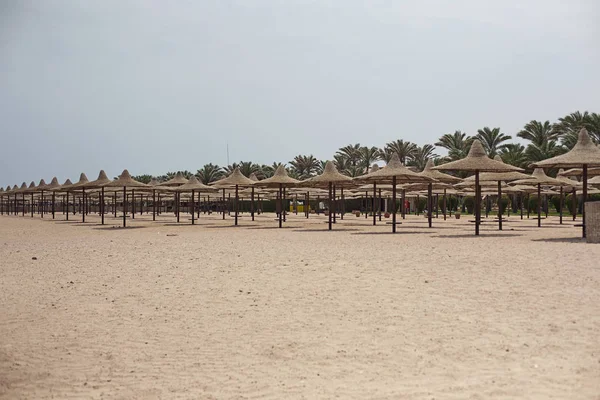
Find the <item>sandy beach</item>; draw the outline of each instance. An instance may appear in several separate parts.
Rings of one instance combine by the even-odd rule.
[[[178,226],[170,214],[153,223],[147,215],[129,222],[131,228],[119,230],[120,219],[109,218],[107,227],[98,225],[98,216],[90,216],[87,223],[58,219],[0,216],[0,397],[9,399],[86,398],[143,399],[314,399],[319,398],[402,399],[600,399],[600,245],[585,244],[570,219],[560,227],[557,217],[544,220],[540,229],[534,221],[511,216],[501,233],[493,222],[484,222],[481,237],[475,237],[469,218],[436,220],[431,230],[423,217],[409,216],[392,236],[385,221],[373,228],[371,220],[348,215],[328,233],[324,217],[289,216],[284,229],[277,229],[273,214],[263,214],[253,223],[247,214],[241,218],[239,227],[215,214],[201,215],[197,226],[190,225],[186,215]]]

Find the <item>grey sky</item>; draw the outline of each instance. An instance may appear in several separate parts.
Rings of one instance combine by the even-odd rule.
[[[286,162],[298,154],[312,154],[326,160],[341,146],[354,143],[383,146],[386,142],[400,138],[422,144],[435,142],[440,135],[460,129],[472,134],[483,126],[498,126],[513,136],[529,119],[553,120],[576,110],[599,111],[600,77],[600,7],[595,0],[487,1],[483,0],[377,1],[216,0],[212,1],[104,0],[90,1],[0,0],[0,186],[56,177],[76,179],[82,170],[94,179],[102,167],[112,177],[127,167],[132,174],[161,174],[171,170],[195,170],[209,162],[226,165],[226,143],[230,150],[230,161],[251,160],[259,163]]]

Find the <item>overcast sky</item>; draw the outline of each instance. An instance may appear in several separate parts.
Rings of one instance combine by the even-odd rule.
[[[173,170],[196,170],[208,162],[226,165],[228,143],[230,161],[251,160],[259,163],[286,162],[298,154],[311,154],[322,159],[330,158],[338,147],[351,143],[380,146],[399,138],[421,144],[432,143],[443,134],[459,129],[471,134],[483,126],[499,127],[512,136],[530,119],[552,120],[576,110],[600,112],[600,7],[597,0],[453,0],[325,1],[268,0],[160,1],[0,0],[0,186],[57,177],[76,179],[83,170],[91,180],[104,168],[112,178],[126,168],[133,174],[160,174]]]

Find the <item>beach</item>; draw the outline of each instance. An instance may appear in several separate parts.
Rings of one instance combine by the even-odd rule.
[[[9,399],[84,398],[136,399],[305,399],[328,398],[375,399],[507,399],[600,399],[600,245],[586,244],[569,216],[561,226],[557,217],[547,218],[539,229],[534,221],[511,216],[500,232],[490,216],[481,226],[481,236],[475,238],[472,217],[464,215],[460,220],[435,218],[431,229],[423,216],[408,216],[393,235],[387,218],[372,227],[372,220],[348,214],[328,232],[325,216],[289,215],[283,229],[278,229],[274,214],[261,214],[254,222],[244,213],[239,226],[215,213],[201,216],[194,226],[183,213],[180,225],[166,213],[153,223],[147,214],[128,221],[129,229],[118,228],[122,219],[109,217],[102,227],[96,214],[81,223],[79,214],[67,222],[64,218],[0,216],[0,397]]]

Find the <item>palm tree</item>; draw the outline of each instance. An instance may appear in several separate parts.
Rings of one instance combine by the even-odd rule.
[[[240,171],[244,176],[248,177],[253,173],[258,173],[260,170],[260,166],[250,161],[240,161],[239,166]]]
[[[523,145],[516,143],[506,144],[500,152],[500,156],[505,163],[521,168],[527,168],[530,162],[526,153]]]
[[[559,119],[559,122],[555,124],[555,131],[560,138],[561,142],[566,148],[571,149],[576,142],[579,131],[583,128],[593,128],[595,117],[591,117],[587,110],[583,114],[577,111]],[[597,143],[600,139],[595,134],[591,136]]]
[[[333,160],[334,164],[339,172],[345,171],[351,164],[348,159],[347,156],[338,152],[334,155]]]
[[[502,143],[511,139],[511,136],[505,134],[501,132],[499,127],[492,129],[488,127],[484,127],[483,129],[479,129],[476,138],[480,140],[488,156],[492,159],[501,150],[507,145]]]
[[[533,144],[539,147],[543,146],[547,142],[556,140],[558,137],[558,133],[554,128],[554,127],[549,121],[541,122],[536,120],[532,120],[524,126],[524,127],[521,131],[517,133],[517,136],[529,141]]]
[[[270,178],[268,177],[274,176],[273,175],[279,166],[281,165],[285,166],[285,164],[283,163],[277,162],[273,162],[272,165],[261,165],[260,169],[261,179]]]
[[[417,145],[410,159],[409,160],[407,165],[414,166],[417,170],[422,171],[425,167],[429,159],[434,159],[438,157],[434,152],[436,147],[430,144],[426,144],[420,147]]]
[[[360,147],[361,147],[359,143],[352,145],[348,145],[341,148],[335,154],[344,157],[352,166],[356,166],[361,160]]]
[[[385,147],[398,154],[400,161],[404,164],[406,164],[407,160],[410,159],[416,150],[417,146],[414,143],[400,139],[392,142],[387,143]]]
[[[231,164],[224,168],[226,174],[229,175],[237,168],[240,166],[237,162],[235,162]]]
[[[295,156],[293,160],[289,162],[290,166],[291,166],[290,171],[302,179],[306,179],[312,177],[315,173],[319,162],[312,154],[308,156],[301,155]]]
[[[366,173],[368,173],[370,169],[371,164],[380,159],[380,152],[378,148],[374,146],[370,147],[364,146],[360,148],[361,159],[359,165],[366,170]]]
[[[203,165],[202,169],[197,170],[195,176],[204,184],[208,184],[211,182],[218,180],[223,177],[224,173],[221,167],[214,164],[211,163]]]
[[[315,172],[316,175],[319,175],[323,173],[327,161],[323,160],[319,160],[316,167]]]
[[[145,174],[141,175],[133,176],[132,178],[137,181],[140,182],[147,184],[152,180],[152,176],[147,174]]]
[[[465,133],[461,132],[460,130],[456,130],[453,134],[445,134],[437,140],[439,141],[434,144],[437,146],[445,148],[448,152],[447,160],[452,161],[464,158],[468,153],[472,143],[475,137],[469,136]]]

